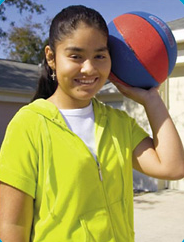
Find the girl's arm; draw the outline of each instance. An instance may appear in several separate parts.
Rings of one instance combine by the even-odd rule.
[[[176,129],[168,112],[156,88],[152,88],[149,90],[140,89],[140,88],[127,87],[118,83],[114,83],[120,91],[122,93],[126,96],[143,105],[145,109],[152,131],[153,135],[153,139],[149,138],[144,139],[135,149],[133,153],[133,167],[137,170],[147,175],[162,179],[174,180],[184,178],[184,152],[183,148],[182,143]]]
[[[0,183],[0,239],[4,242],[29,242],[33,216],[33,198],[17,189],[10,186],[1,182]]]

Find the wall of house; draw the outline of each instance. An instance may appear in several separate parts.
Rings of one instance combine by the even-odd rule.
[[[4,102],[0,101],[0,147],[3,140],[7,125],[15,114],[23,105],[23,103],[8,102]]]
[[[173,72],[169,78],[169,110],[171,117],[172,117],[180,136],[184,146],[184,43],[178,46],[181,51],[179,52],[183,54],[183,62],[181,62],[177,65],[176,66]],[[178,181],[173,181],[169,182],[169,188],[174,189],[178,189],[184,191],[184,179],[182,179]]]
[[[4,137],[5,131],[8,124],[18,110],[23,106],[29,103],[31,100],[34,94],[32,91],[18,90],[9,89],[5,88],[0,88],[0,147]]]
[[[184,29],[179,30],[173,31],[173,33],[177,41],[178,52],[176,65],[173,71],[169,77],[168,104],[168,109],[171,116],[179,133],[184,146]],[[184,179],[182,179],[178,181],[172,181],[168,182],[168,184],[169,188],[174,189],[178,189],[184,191]]]

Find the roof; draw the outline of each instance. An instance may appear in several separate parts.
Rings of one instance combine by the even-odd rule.
[[[99,90],[98,94],[103,95],[104,94],[108,94],[106,93],[110,94],[114,93],[118,93],[118,91],[116,87],[109,81],[107,81],[105,85],[100,89],[102,90]]]
[[[184,29],[184,18],[181,18],[176,20],[168,22],[167,23],[167,24],[171,29],[172,30]]]
[[[3,89],[11,91],[31,92],[35,92],[40,74],[40,72],[41,68],[37,65],[18,62],[12,60],[8,60],[0,59],[0,74],[1,72],[0,81],[0,87],[1,91]],[[172,32],[173,30],[184,29],[184,18],[183,18],[172,21],[166,23],[171,28]],[[112,83],[107,82],[107,84],[101,89],[99,93],[101,94],[108,93],[115,93],[117,92],[116,88],[112,85]]]
[[[8,60],[0,59],[0,74],[1,72],[0,79],[0,89],[5,89],[17,91],[34,92],[36,88],[40,73],[40,69],[38,65],[24,63]]]
[[[0,74],[1,72],[0,79],[0,89],[5,89],[11,91],[11,90],[16,92],[17,89],[17,91],[26,92],[35,92],[37,85],[40,73],[41,68],[37,65],[18,62],[12,60],[8,60],[0,59]],[[107,80],[107,84],[99,91],[100,94],[109,93],[113,93],[117,92],[117,90],[113,84],[108,82]]]

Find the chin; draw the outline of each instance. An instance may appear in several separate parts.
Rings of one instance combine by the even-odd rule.
[[[80,100],[83,101],[81,100],[85,101],[89,100],[94,97],[96,93],[81,93],[81,94],[76,96],[76,99]]]

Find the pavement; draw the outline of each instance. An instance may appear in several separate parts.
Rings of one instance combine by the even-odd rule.
[[[166,190],[168,189],[157,192],[154,192],[138,194],[134,195],[134,218],[135,242],[184,242],[184,191],[174,190]]]

